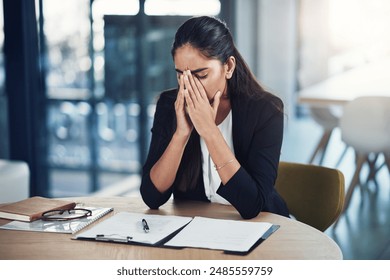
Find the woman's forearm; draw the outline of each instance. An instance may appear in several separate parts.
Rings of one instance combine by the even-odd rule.
[[[234,154],[227,144],[222,135],[217,127],[210,132],[202,138],[204,139],[213,162],[215,163],[215,167],[220,177],[222,184],[225,185],[233,176],[237,172],[240,167],[240,163],[237,160]]]
[[[155,163],[150,172],[150,176],[151,180],[157,189],[162,193],[166,191],[173,184],[184,152],[184,150],[190,136],[183,136],[175,133],[172,138],[166,149],[160,159]]]

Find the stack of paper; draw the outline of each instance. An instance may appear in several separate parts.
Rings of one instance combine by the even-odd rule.
[[[269,223],[259,222],[252,222],[229,220],[215,219],[200,217],[195,217],[182,231],[165,244],[166,246],[185,247],[192,247],[213,249],[237,252],[248,252],[252,247],[273,225]]]

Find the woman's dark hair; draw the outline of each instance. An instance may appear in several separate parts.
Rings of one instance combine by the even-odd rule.
[[[236,61],[236,66],[232,76],[228,81],[227,89],[227,93],[230,98],[241,95],[247,95],[253,98],[262,98],[271,95],[263,90],[246,63],[236,48],[230,31],[224,22],[216,18],[207,16],[193,17],[182,24],[177,31],[174,40],[171,51],[173,59],[178,48],[189,45],[199,50],[205,57],[218,60],[224,65],[232,55]],[[201,151],[199,141],[199,134],[194,130],[186,147],[186,151],[183,158],[176,177],[176,184],[182,191],[194,189],[197,183],[197,178],[202,177],[201,170]],[[174,121],[173,126],[177,125]]]

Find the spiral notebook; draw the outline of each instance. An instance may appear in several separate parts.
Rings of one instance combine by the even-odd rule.
[[[83,207],[92,211],[92,215],[87,217],[75,220],[67,221],[48,221],[38,220],[31,222],[13,221],[4,225],[0,226],[0,229],[14,230],[29,231],[48,232],[55,233],[69,233],[73,234],[81,230],[111,212],[114,208],[98,207]]]

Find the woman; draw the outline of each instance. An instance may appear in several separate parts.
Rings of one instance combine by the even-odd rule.
[[[288,216],[288,210],[285,203],[276,191],[274,185],[277,173],[283,134],[283,103],[279,98],[263,90],[256,80],[234,45],[231,33],[224,23],[215,18],[203,16],[189,19],[177,31],[172,48],[172,54],[178,79],[178,89],[165,91],[161,94],[157,104],[152,131],[152,138],[148,157],[144,166],[140,190],[144,202],[151,208],[156,209],[167,201],[173,193],[175,199],[202,200],[233,205],[244,219],[255,218],[262,210]]]

